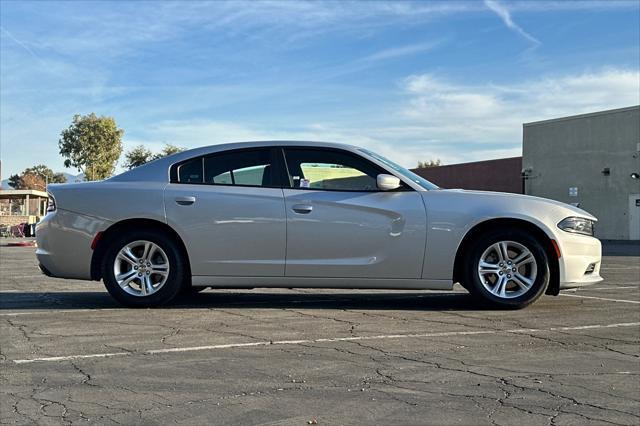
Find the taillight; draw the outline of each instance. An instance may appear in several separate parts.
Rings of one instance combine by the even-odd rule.
[[[49,193],[48,196],[47,208],[46,211],[49,212],[54,212],[56,209],[56,205],[54,197]]]
[[[97,233],[92,241],[91,245],[91,249],[94,250],[95,250],[99,242],[102,237],[103,233],[102,231],[101,231]]]

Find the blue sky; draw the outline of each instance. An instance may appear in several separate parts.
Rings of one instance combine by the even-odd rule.
[[[57,139],[76,113],[111,115],[125,131],[125,150],[140,143],[157,150],[164,142],[189,147],[244,140],[271,139],[329,140],[366,146],[407,166],[436,157],[451,163],[521,155],[521,123],[631,105],[640,104],[640,1],[590,1],[352,2],[206,2],[202,1],[58,2],[0,1],[0,135],[3,179],[36,163],[46,163],[57,171],[66,171],[58,154]]]

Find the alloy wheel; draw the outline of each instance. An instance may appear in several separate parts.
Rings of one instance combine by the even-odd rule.
[[[163,249],[155,243],[144,240],[139,240],[127,244],[119,251],[114,261],[113,269],[115,280],[121,288],[129,294],[136,296],[148,296],[153,294],[160,290],[167,280],[169,275],[170,267],[167,255]]]
[[[513,241],[499,241],[488,247],[481,256],[477,268],[479,278],[484,288],[496,297],[508,299],[518,297],[529,291],[535,282],[537,274],[537,262],[529,249],[520,243]]]

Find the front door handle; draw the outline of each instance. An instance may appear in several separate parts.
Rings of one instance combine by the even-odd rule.
[[[196,197],[192,196],[180,196],[182,197],[177,197],[175,198],[175,202],[179,205],[185,206],[194,204],[196,200]]]
[[[311,205],[305,204],[296,204],[292,206],[292,210],[297,213],[302,214],[308,214],[312,212],[313,208]]]

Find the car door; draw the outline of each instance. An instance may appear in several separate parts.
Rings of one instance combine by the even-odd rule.
[[[426,215],[423,201],[417,192],[405,185],[395,191],[379,191],[376,184],[377,175],[388,172],[360,156],[345,150],[302,147],[284,147],[283,152],[287,169],[289,188],[284,188],[287,222],[286,277],[375,278],[399,278],[416,279],[421,277],[426,238]]]
[[[270,148],[229,151],[193,158],[173,166],[171,170],[171,180],[164,192],[165,206],[168,224],[176,230],[185,243],[190,259],[192,276],[284,276],[286,224],[283,195],[275,150]]]

